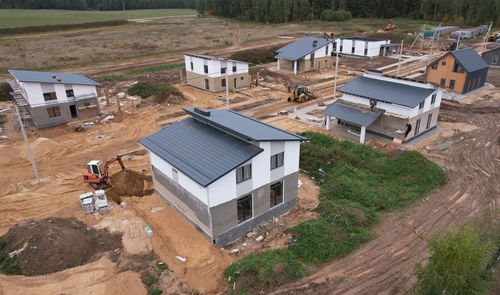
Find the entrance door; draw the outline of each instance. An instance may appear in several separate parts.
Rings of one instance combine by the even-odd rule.
[[[78,112],[76,106],[77,105],[70,105],[69,107],[72,119],[73,118],[78,118]]]
[[[204,80],[205,84],[205,89],[209,90],[209,80],[207,79]]]
[[[237,87],[237,78],[234,78],[234,89],[238,88]]]
[[[315,60],[314,52],[313,52],[310,57],[310,68],[313,69],[314,67],[314,58]]]

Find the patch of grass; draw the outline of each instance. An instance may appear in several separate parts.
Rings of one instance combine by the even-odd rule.
[[[0,272],[7,275],[22,275],[22,270],[20,265],[16,259],[13,259],[6,257],[3,261],[0,267]]]
[[[4,238],[0,238],[0,251],[4,249],[3,248],[7,245],[7,240]]]
[[[142,273],[141,278],[142,281],[145,285],[150,286],[158,281],[158,276],[156,273],[148,271],[146,271]]]
[[[159,261],[157,261],[156,264],[156,266],[160,272],[161,272],[168,269],[168,265],[166,263]]]
[[[149,295],[159,295],[163,293],[163,291],[162,290],[158,288],[155,288],[149,292]]]
[[[150,261],[155,260],[157,257],[155,253],[153,252],[152,252],[147,256],[144,258],[148,261]]]
[[[147,98],[153,96],[161,96],[165,97],[171,94],[174,94],[182,96],[182,93],[176,88],[167,83],[155,82],[139,82],[132,86],[128,90],[128,95],[135,95],[139,96],[143,98]]]
[[[123,75],[106,75],[98,77],[99,80],[107,80],[112,81],[117,80],[121,80],[127,78]]]
[[[184,63],[175,63],[171,64],[167,64],[149,67],[144,68],[140,69],[136,69],[126,72],[127,75],[138,75],[147,73],[160,71],[167,70],[172,68],[183,67],[184,65]]]
[[[310,139],[301,145],[300,168],[312,176],[320,187],[320,203],[315,210],[320,214],[317,219],[306,221],[288,230],[296,237],[296,242],[285,250],[273,250],[246,257],[230,265],[224,273],[230,284],[236,283],[237,291],[252,291],[267,290],[290,278],[297,278],[303,274],[302,263],[309,265],[322,263],[347,254],[372,238],[370,231],[372,225],[377,221],[378,211],[398,209],[408,205],[445,181],[447,175],[441,168],[415,151],[405,152],[396,156],[374,150],[368,146],[338,140],[321,133],[306,132],[302,135]],[[288,271],[276,272],[276,268],[280,265]],[[288,267],[297,268],[291,272]]]
[[[247,289],[244,288],[240,291],[253,291],[261,289],[271,288],[280,284],[284,281],[290,279],[295,279],[302,276],[304,272],[304,268],[294,255],[290,251],[277,249],[250,255],[234,263],[227,268],[224,273],[225,277],[229,279],[228,284],[233,285],[241,277],[245,280]]]
[[[7,83],[5,82],[0,82],[0,101],[8,101],[10,100],[9,87]]]

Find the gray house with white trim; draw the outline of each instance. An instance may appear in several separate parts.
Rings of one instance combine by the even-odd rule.
[[[191,116],[166,127],[138,142],[149,151],[155,190],[158,196],[179,213],[201,233],[215,245],[223,245],[238,238],[263,222],[268,221],[287,212],[297,201],[300,144],[305,138],[229,110],[186,108],[185,112]]]
[[[28,113],[31,120],[36,127],[41,128],[50,127],[63,124],[74,119],[90,117],[97,115],[97,95],[96,86],[101,86],[100,84],[80,74],[76,74],[45,72],[18,70],[9,70],[10,74],[14,77],[15,81],[8,82],[14,90],[13,94],[14,101]]]
[[[278,70],[282,69],[292,71],[296,74],[299,72],[305,72],[315,70],[320,70],[332,68],[333,64],[333,59],[332,54],[334,51],[334,39],[319,38],[311,37],[305,37],[300,39],[277,50],[278,54],[274,57],[277,59],[277,68]]]

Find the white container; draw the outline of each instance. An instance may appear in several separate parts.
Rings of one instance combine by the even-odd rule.
[[[91,198],[93,199],[93,193],[91,192],[86,193],[82,194],[79,196],[81,204],[83,205],[83,201],[86,199]]]
[[[106,196],[104,190],[97,190],[95,191],[96,199],[102,200],[105,200],[106,202]]]
[[[148,225],[146,228],[145,226],[145,229],[148,235],[148,237],[152,237],[153,236],[153,232]]]
[[[92,198],[85,198],[82,202],[82,206],[84,210],[85,215],[86,214],[94,212],[95,205],[94,203],[94,199]]]

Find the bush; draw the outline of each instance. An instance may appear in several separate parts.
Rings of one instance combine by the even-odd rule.
[[[455,228],[449,232],[429,239],[428,243],[430,254],[428,265],[424,267],[418,263],[414,269],[418,279],[417,294],[482,294],[487,286],[487,281],[482,278],[486,275],[485,268],[489,259],[489,253],[492,248],[490,243],[482,240],[479,232],[471,227],[466,226]]]
[[[7,275],[22,275],[22,270],[20,265],[17,260],[6,257],[0,267],[0,272]]]
[[[150,96],[167,95],[174,94],[182,96],[182,93],[176,88],[167,83],[155,82],[139,82],[129,88],[127,93],[130,95],[136,95],[145,98],[152,97]]]
[[[9,89],[9,85],[5,82],[0,82],[0,101],[9,101],[10,99]]]
[[[163,293],[163,291],[162,290],[158,288],[154,288],[149,294],[150,295],[159,295]]]
[[[159,261],[157,261],[156,264],[157,267],[160,272],[161,272],[168,269],[168,265],[166,263]]]
[[[146,271],[142,273],[141,279],[144,284],[148,286],[150,286],[158,281],[158,276],[156,273],[148,271]]]
[[[323,10],[320,16],[320,19],[324,21],[344,21],[352,19],[352,15],[350,11],[325,9],[327,10]]]
[[[228,284],[234,284],[242,275],[247,282],[246,287],[251,287],[257,290],[262,289],[271,288],[280,284],[284,281],[290,279],[295,279],[303,275],[304,269],[295,256],[291,252],[286,250],[277,249],[250,255],[234,263],[227,268],[224,273],[225,277],[229,279]]]

